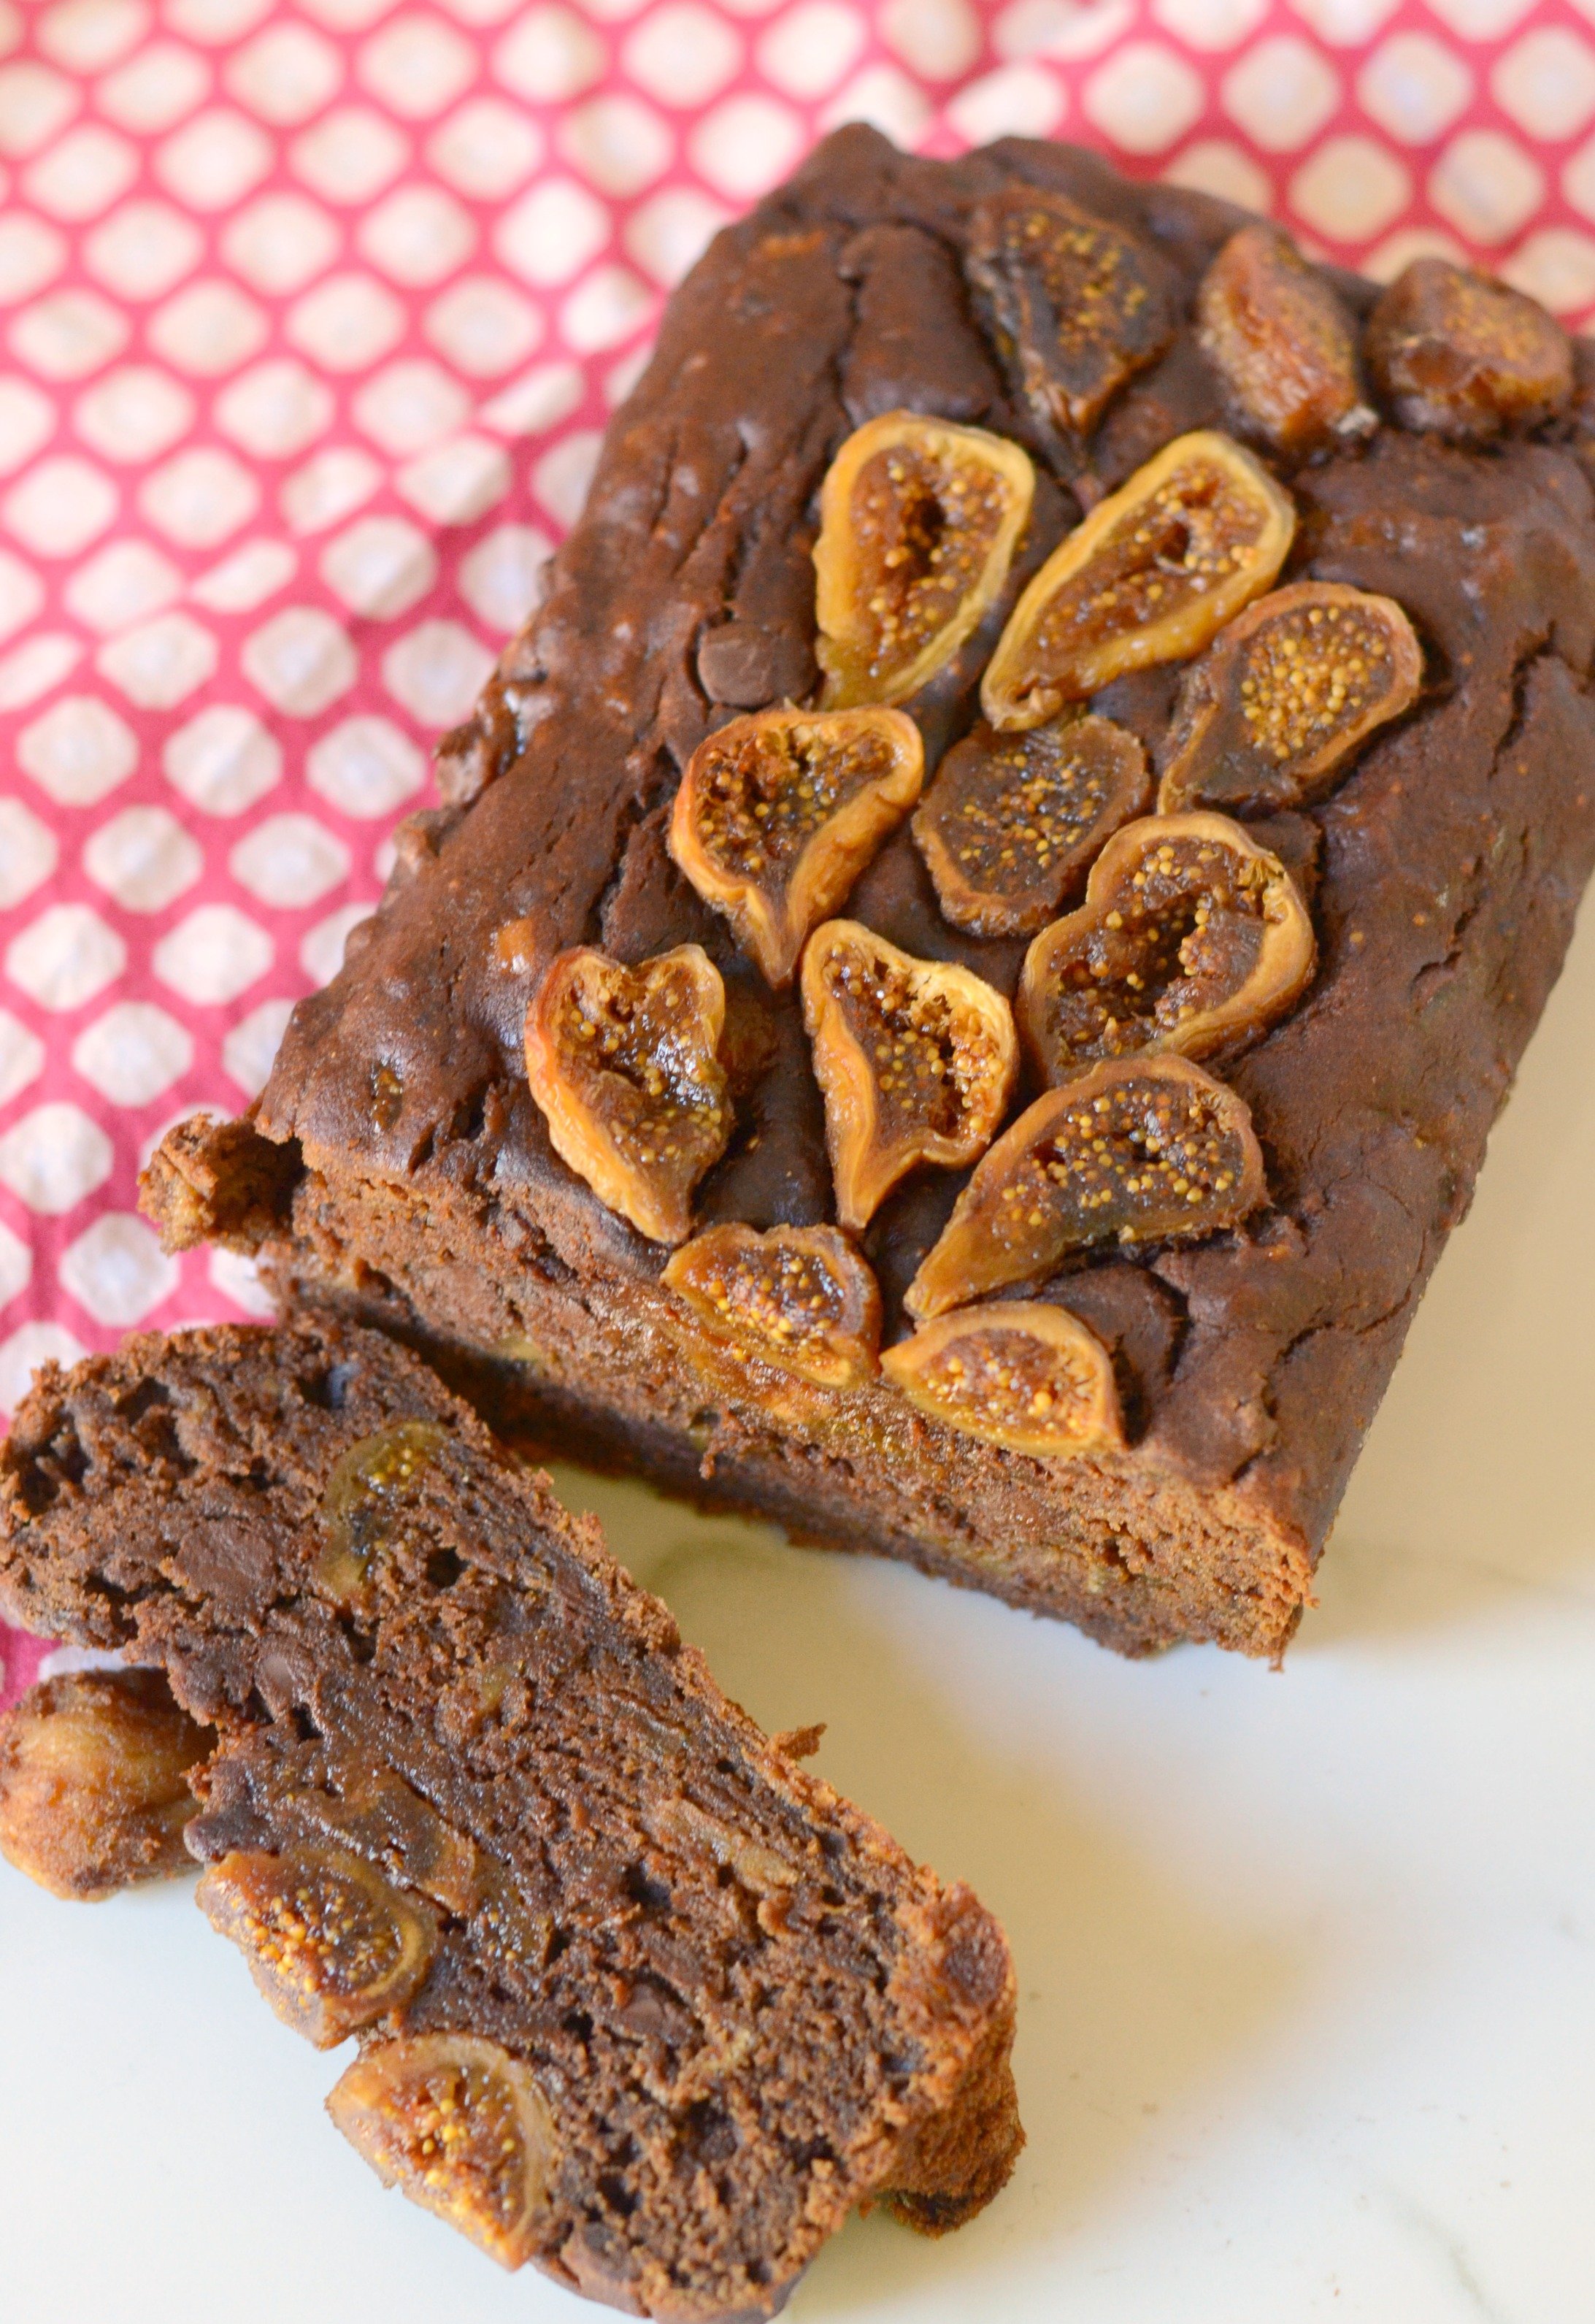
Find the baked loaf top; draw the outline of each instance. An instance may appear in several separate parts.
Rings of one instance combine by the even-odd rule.
[[[770,983],[671,858],[671,807],[693,752],[733,714],[817,695],[815,546],[823,481],[852,431],[901,410],[982,429],[1027,449],[1037,466],[1034,507],[1007,582],[977,629],[909,705],[933,763],[973,715],[975,692],[1018,595],[1082,515],[1191,430],[1246,435],[1198,289],[1241,216],[1192,193],[1127,184],[1083,153],[1015,140],[950,164],[902,158],[871,132],[848,130],[716,244],[671,302],[652,364],[610,430],[585,517],[552,566],[546,599],[440,764],[447,807],[407,825],[392,890],[333,985],[296,1010],[257,1119],[319,1170],[457,1190],[480,1204],[504,1243],[567,1268],[658,1276],[667,1259],[558,1157],[526,1078],[527,1009],[557,956],[587,945],[627,964],[698,945],[724,979],[730,1144],[696,1189],[694,1225],[816,1226],[837,1215],[822,1104],[798,997]],[[1218,1065],[1258,1139],[1268,1202],[1201,1240],[1169,1239],[1074,1259],[1028,1292],[1079,1318],[1112,1357],[1136,1462],[1248,1499],[1315,1554],[1443,1236],[1465,1210],[1489,1125],[1556,971],[1595,845],[1595,727],[1585,687],[1595,642],[1595,524],[1571,368],[1557,392],[1465,425],[1467,392],[1423,335],[1424,301],[1381,306],[1383,413],[1343,409],[1308,443],[1276,429],[1264,464],[1295,498],[1295,540],[1280,580],[1338,585],[1395,600],[1421,644],[1421,691],[1408,714],[1371,736],[1345,779],[1254,829],[1311,896],[1316,968],[1286,1012]],[[989,294],[992,206],[1039,189],[1133,238],[1170,319],[1123,372],[1047,411],[1024,371],[1021,318]],[[917,961],[962,964],[1006,997],[1019,988],[1025,941],[953,926],[906,824],[884,843],[847,899],[848,918]],[[870,1213],[861,1246],[880,1281],[888,1344],[908,1333],[905,1296],[964,1181],[948,1168],[910,1176]],[[1166,765],[1181,671],[1173,662],[1117,677],[1089,701]],[[1375,291],[1334,277],[1348,318],[1366,318]]]
[[[773,2313],[816,2247],[861,2199],[884,2197],[929,2231],[956,2225],[1002,2185],[1020,2142],[1009,2065],[1014,1986],[1002,1932],[970,1893],[915,1867],[883,1830],[802,1769],[722,1694],[668,1615],[412,1356],[379,1334],[303,1323],[277,1332],[228,1326],[132,1341],[120,1355],[41,1372],[0,1452],[0,1605],[28,1628],[159,1665],[183,1710],[219,1731],[187,1844],[208,1867],[199,1895],[287,2021],[324,2046],[357,2033],[362,2052],[330,2100],[334,2117],[383,2174],[514,2266],[530,2258],[566,2283],[632,2311],[686,2319]],[[25,1759],[52,1713],[89,1725],[96,1705],[42,1698],[13,1748]],[[37,1857],[16,1767],[0,1805]],[[59,1888],[101,1889],[115,1877],[97,1853],[84,1881],[45,1864]],[[90,1742],[115,1757],[137,1704],[122,1706]]]

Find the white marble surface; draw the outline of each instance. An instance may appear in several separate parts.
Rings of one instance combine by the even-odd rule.
[[[1010,1927],[1023,1996],[1017,2071],[1031,2141],[1013,2186],[976,2225],[934,2246],[879,2217],[852,2224],[815,2265],[790,2309],[797,2322],[1070,2324],[1590,2324],[1595,2314],[1595,918],[1590,918],[1528,1062],[1469,1222],[1447,1254],[1356,1479],[1310,1616],[1281,1675],[1203,1649],[1132,1667],[1062,1630],[887,1567],[797,1552],[755,1528],[707,1521],[629,1488],[562,1478],[705,1648],[724,1684],[770,1726],[829,1721],[819,1766],[945,1874],[967,1876]],[[157,2324],[224,2312],[231,2324],[574,2319],[594,2313],[529,2273],[512,2281],[373,2181],[319,2110],[340,2062],[304,2049],[254,1999],[242,1962],[209,1934],[183,1888],[86,1908],[55,1904],[0,1866],[0,2316],[54,2324]]]

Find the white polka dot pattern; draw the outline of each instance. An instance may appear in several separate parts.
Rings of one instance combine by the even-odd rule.
[[[36,1360],[110,1343],[127,1324],[262,1310],[252,1269],[223,1255],[164,1260],[134,1213],[136,1167],[163,1127],[196,1102],[233,1110],[260,1089],[292,999],[337,968],[346,933],[375,900],[392,821],[425,799],[429,742],[464,711],[583,501],[606,415],[634,377],[660,300],[721,226],[837,123],[864,119],[934,154],[1001,134],[1074,134],[1137,169],[1275,212],[1315,247],[1388,278],[1424,249],[1477,255],[1576,322],[1595,308],[1595,0],[44,0],[0,11],[0,714],[8,773],[0,803],[0,1408],[10,1408]]]

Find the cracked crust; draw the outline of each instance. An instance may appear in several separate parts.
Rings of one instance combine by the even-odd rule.
[[[670,304],[654,362],[609,434],[585,516],[555,561],[548,598],[489,688],[466,756],[493,780],[406,879],[340,978],[297,1010],[259,1114],[267,1139],[298,1141],[306,1170],[258,1247],[286,1301],[340,1301],[403,1327],[474,1374],[497,1406],[697,1493],[775,1514],[806,1536],[885,1551],[1075,1621],[1130,1652],[1192,1636],[1274,1655],[1297,1618],[1341,1491],[1443,1240],[1465,1210],[1489,1130],[1559,966],[1595,848],[1595,510],[1572,426],[1479,454],[1396,431],[1294,475],[1301,521],[1292,574],[1397,596],[1425,643],[1427,690],[1324,805],[1286,819],[1314,870],[1320,974],[1297,1011],[1222,1070],[1249,1102],[1266,1152],[1274,1206],[1233,1235],[1066,1273],[1046,1290],[1109,1337],[1131,1439],[1117,1462],[1047,1464],[969,1446],[875,1390],[810,1402],[751,1370],[728,1378],[657,1291],[658,1259],[557,1162],[518,1069],[529,987],[554,951],[589,941],[629,960],[696,940],[726,975],[740,1134],[699,1192],[697,1222],[816,1223],[831,1215],[822,1116],[793,1000],[770,994],[668,861],[663,835],[678,768],[728,710],[814,688],[812,546],[819,481],[850,428],[905,404],[1015,437],[1038,458],[1037,515],[994,622],[1079,511],[973,320],[959,271],[973,204],[1019,177],[1048,185],[1157,243],[1189,302],[1239,213],[1176,189],[1130,186],[1070,149],[1011,141],[953,165],[901,158],[870,131],[847,130],[714,249]],[[1091,446],[1094,498],[1179,432],[1222,422],[1221,392],[1189,329],[1111,405]],[[906,829],[889,842],[856,887],[848,911],[915,956],[962,961],[1011,994],[1023,947],[949,929]],[[900,1295],[959,1191],[954,1176],[906,1183],[882,1208],[865,1242],[885,1293],[887,1342],[905,1329]],[[990,624],[918,703],[929,763],[970,718]],[[1177,672],[1120,680],[1093,704],[1152,742],[1167,724]],[[384,1127],[369,1102],[377,1062],[400,1077],[404,1101]],[[510,972],[492,938],[511,919],[526,933]],[[1342,296],[1365,309],[1372,292],[1337,277]]]
[[[927,2233],[959,2225],[1002,2187],[1022,2144],[1010,2067],[1015,1980],[1002,1931],[969,1890],[914,1864],[883,1829],[798,1766],[723,1695],[662,1605],[628,1580],[600,1543],[413,1358],[387,1337],[308,1319],[275,1331],[229,1325],[130,1340],[118,1356],[41,1370],[0,1452],[0,1609],[32,1628],[158,1666],[184,1711],[216,1731],[186,1840],[200,1861],[269,1872],[272,1858],[355,1862],[363,1892],[392,1900],[429,1932],[423,1967],[380,2015],[355,2004],[337,2024],[380,2059],[393,2036],[461,2037],[529,2076],[548,2127],[548,2193],[523,2250],[558,2281],[632,2312],[699,2324],[773,2315],[818,2247],[858,2203],[884,2199]],[[396,1428],[420,1425],[429,1443],[402,1500],[368,1507],[369,1568],[355,1598],[337,1587],[327,1557],[327,1482]],[[289,2006],[289,2022],[321,2039],[314,2015]]]

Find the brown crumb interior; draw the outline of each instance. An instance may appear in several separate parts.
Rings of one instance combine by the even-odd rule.
[[[529,2066],[555,2126],[548,2195],[533,2255],[557,2277],[601,2298],[680,2319],[771,2312],[823,2238],[866,2196],[890,2196],[921,2227],[953,2226],[1001,2185],[1019,2141],[1008,2067],[1012,1978],[1000,1932],[966,1890],[944,1890],[868,1820],[784,1758],[719,1692],[668,1620],[412,1357],[386,1339],[309,1322],[276,1334],[228,1327],[131,1346],[36,1388],[0,1458],[0,1599],[16,1619],[163,1664],[180,1702],[222,1734],[189,1840],[197,1855],[331,1849],[373,1865],[441,1928],[424,1983],[362,2043],[451,2032],[489,2041]],[[349,1449],[426,1426],[425,1457],[355,1459],[373,1483],[363,1564],[326,1546],[349,1534]],[[337,1470],[336,1528],[323,1513]]]

